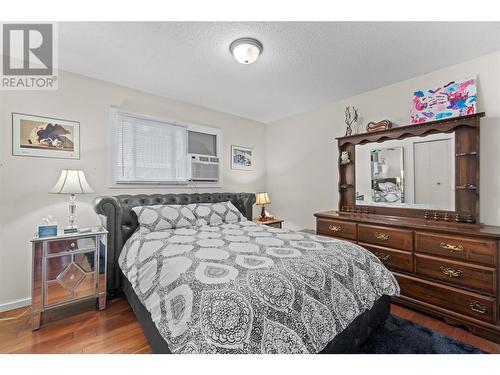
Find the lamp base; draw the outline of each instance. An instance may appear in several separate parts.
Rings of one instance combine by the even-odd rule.
[[[78,227],[75,223],[76,217],[76,197],[75,193],[70,195],[69,206],[69,224],[68,226],[64,228],[64,233],[67,234],[74,233],[78,233]]]
[[[266,216],[265,205],[262,205],[261,212],[260,221],[266,221],[267,217]]]

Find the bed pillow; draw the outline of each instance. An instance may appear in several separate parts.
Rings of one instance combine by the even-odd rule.
[[[393,191],[397,191],[399,190],[396,184],[392,182],[388,181],[389,182],[382,182],[378,184],[379,189],[382,191],[390,192]]]
[[[187,227],[192,227],[196,225],[197,219],[188,205],[155,205],[151,206],[141,206],[133,207],[132,210],[136,213],[140,227],[152,231],[156,231],[168,229]]]
[[[245,216],[229,201],[225,202],[211,203],[189,204],[190,208],[196,216],[198,225],[218,225],[224,223],[234,223],[247,220]]]

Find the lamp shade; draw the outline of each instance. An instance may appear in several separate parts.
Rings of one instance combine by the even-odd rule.
[[[50,192],[50,193],[63,194],[85,194],[94,192],[87,181],[83,170],[79,170],[63,169],[57,182]]]
[[[269,197],[267,192],[261,192],[256,194],[256,205],[266,205],[271,203],[271,201]]]

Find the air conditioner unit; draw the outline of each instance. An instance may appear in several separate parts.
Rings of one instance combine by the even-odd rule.
[[[189,181],[204,181],[215,182],[219,181],[219,158],[214,156],[201,155],[193,154],[188,154],[189,164],[188,162]]]

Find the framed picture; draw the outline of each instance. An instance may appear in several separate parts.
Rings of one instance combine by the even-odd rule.
[[[231,145],[231,169],[242,170],[253,170],[253,149],[239,146]]]
[[[472,114],[476,113],[477,99],[476,78],[472,78],[463,80],[447,82],[441,85],[424,90],[418,90],[413,93],[412,104],[410,116],[410,120],[412,124],[424,123],[426,122]]]
[[[12,149],[12,154],[16,156],[46,157],[53,158],[80,159],[80,126],[79,122],[18,113],[12,113],[12,138],[13,142]]]

